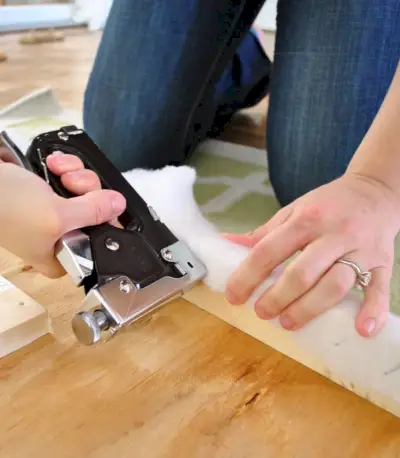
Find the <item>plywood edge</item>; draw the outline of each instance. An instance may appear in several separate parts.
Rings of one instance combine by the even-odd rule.
[[[314,354],[308,349],[304,348],[293,338],[294,334],[283,329],[272,325],[267,321],[260,320],[251,308],[245,306],[241,307],[234,307],[226,302],[222,293],[215,292],[206,286],[202,284],[185,294],[184,299],[217,317],[292,359],[361,397],[400,418],[400,404],[399,399],[394,398],[390,392],[383,387],[381,389],[370,386],[368,378],[362,383],[350,376],[346,377],[332,369],[325,359]],[[354,360],[354,365],[357,366],[358,362]],[[315,345],[319,345],[316,340]]]
[[[51,327],[49,317],[45,308],[19,289],[11,282],[0,276],[0,359],[30,344],[41,337],[51,332]]]

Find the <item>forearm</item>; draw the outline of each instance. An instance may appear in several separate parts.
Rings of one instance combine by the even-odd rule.
[[[374,121],[355,154],[349,165],[347,172],[361,175],[378,181],[394,192],[400,205],[400,91],[400,66],[399,64],[389,90],[383,103]]]

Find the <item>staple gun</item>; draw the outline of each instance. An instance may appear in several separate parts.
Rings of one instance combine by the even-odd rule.
[[[93,170],[99,177],[103,189],[111,189],[120,192],[126,199],[126,209],[119,219],[120,227],[108,223],[72,231],[59,240],[56,247],[56,255],[59,261],[76,286],[83,289],[85,297],[81,307],[72,320],[72,329],[78,341],[86,345],[107,341],[122,328],[155,311],[168,302],[193,288],[206,274],[206,268],[185,243],[177,238],[159,218],[154,209],[150,207],[102,152],[85,131],[74,126],[66,126],[57,130],[43,133],[35,137],[24,155],[6,132],[0,133],[0,141],[8,148],[5,159],[25,168],[45,180],[57,194],[65,198],[74,197],[63,186],[60,179],[49,171],[46,165],[46,158],[56,150],[79,157],[87,169]]]

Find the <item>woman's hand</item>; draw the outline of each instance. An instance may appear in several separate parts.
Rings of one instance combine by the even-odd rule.
[[[252,233],[244,235],[226,234],[231,241],[251,247],[249,256],[232,275],[228,283],[226,293],[227,300],[233,304],[243,304],[272,271],[294,254],[300,252],[285,268],[281,278],[262,295],[255,304],[256,314],[263,319],[271,319],[280,316],[281,325],[288,330],[297,330],[318,315],[333,307],[347,295],[356,282],[356,275],[352,268],[335,261],[344,258],[357,262],[364,271],[371,271],[373,278],[365,290],[364,302],[356,320],[356,329],[364,337],[375,335],[386,321],[389,309],[390,285],[394,255],[394,240],[399,230],[400,212],[392,191],[380,182],[354,174],[346,174],[340,178],[307,194],[281,210],[272,219]]]
[[[111,221],[116,218],[124,211],[126,203],[122,195],[110,190],[101,190],[100,180],[95,173],[89,170],[85,170],[82,162],[75,156],[59,153],[54,153],[47,159],[47,166],[51,172],[61,177],[64,186],[77,197],[65,199],[55,194],[50,186],[43,180],[27,170],[10,163],[0,162],[0,188],[1,196],[0,219],[0,245],[9,251],[15,254],[46,276],[56,278],[66,273],[55,257],[55,244],[62,236],[72,230]]]

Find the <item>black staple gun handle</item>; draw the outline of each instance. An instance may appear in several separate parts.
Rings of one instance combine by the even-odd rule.
[[[105,155],[101,151],[86,133],[74,126],[66,126],[57,131],[50,132],[37,136],[31,144],[27,152],[26,157],[36,173],[48,182],[57,194],[68,199],[74,196],[64,188],[59,177],[51,173],[45,165],[47,157],[57,150],[76,156],[81,159],[86,168],[92,170],[98,175],[103,189],[111,189],[119,192],[125,197],[127,204],[126,210],[119,218],[122,225],[132,230],[143,232],[149,238],[153,246],[168,244],[177,240],[162,223],[154,226],[154,219],[146,203]],[[156,231],[159,225],[161,230]],[[164,240],[166,236],[168,240]]]
[[[107,157],[102,153],[98,147],[87,134],[74,126],[66,126],[57,131],[48,132],[38,136],[32,142],[27,152],[26,157],[34,169],[36,173],[49,182],[56,193],[63,197],[67,198],[72,197],[72,194],[64,188],[59,177],[52,174],[45,166],[45,162],[48,156],[58,150],[68,154],[74,155],[81,159],[87,169],[94,171],[99,177],[103,189],[110,189],[118,191],[124,195],[127,201],[127,208],[125,212],[121,217],[121,222],[124,226],[130,224],[132,229],[142,231],[144,227],[151,217],[145,202],[137,192],[133,189]]]
[[[74,196],[65,189],[59,177],[51,173],[46,166],[47,157],[56,151],[77,156],[81,159],[86,168],[92,170],[98,175],[103,189],[111,189],[119,192],[125,197],[127,205],[126,209],[119,219],[124,229],[117,228],[109,224],[102,224],[98,226],[82,228],[82,231],[90,237],[93,260],[96,268],[90,278],[86,280],[86,291],[94,285],[120,275],[128,275],[138,286],[143,287],[154,281],[162,275],[181,276],[171,263],[166,262],[157,255],[163,248],[178,241],[172,233],[157,217],[155,213],[129,183],[84,131],[74,126],[67,126],[55,131],[47,132],[34,138],[27,152],[26,157],[34,172],[48,182],[56,193],[66,199]],[[108,239],[110,246],[121,247],[115,250],[106,248]]]

